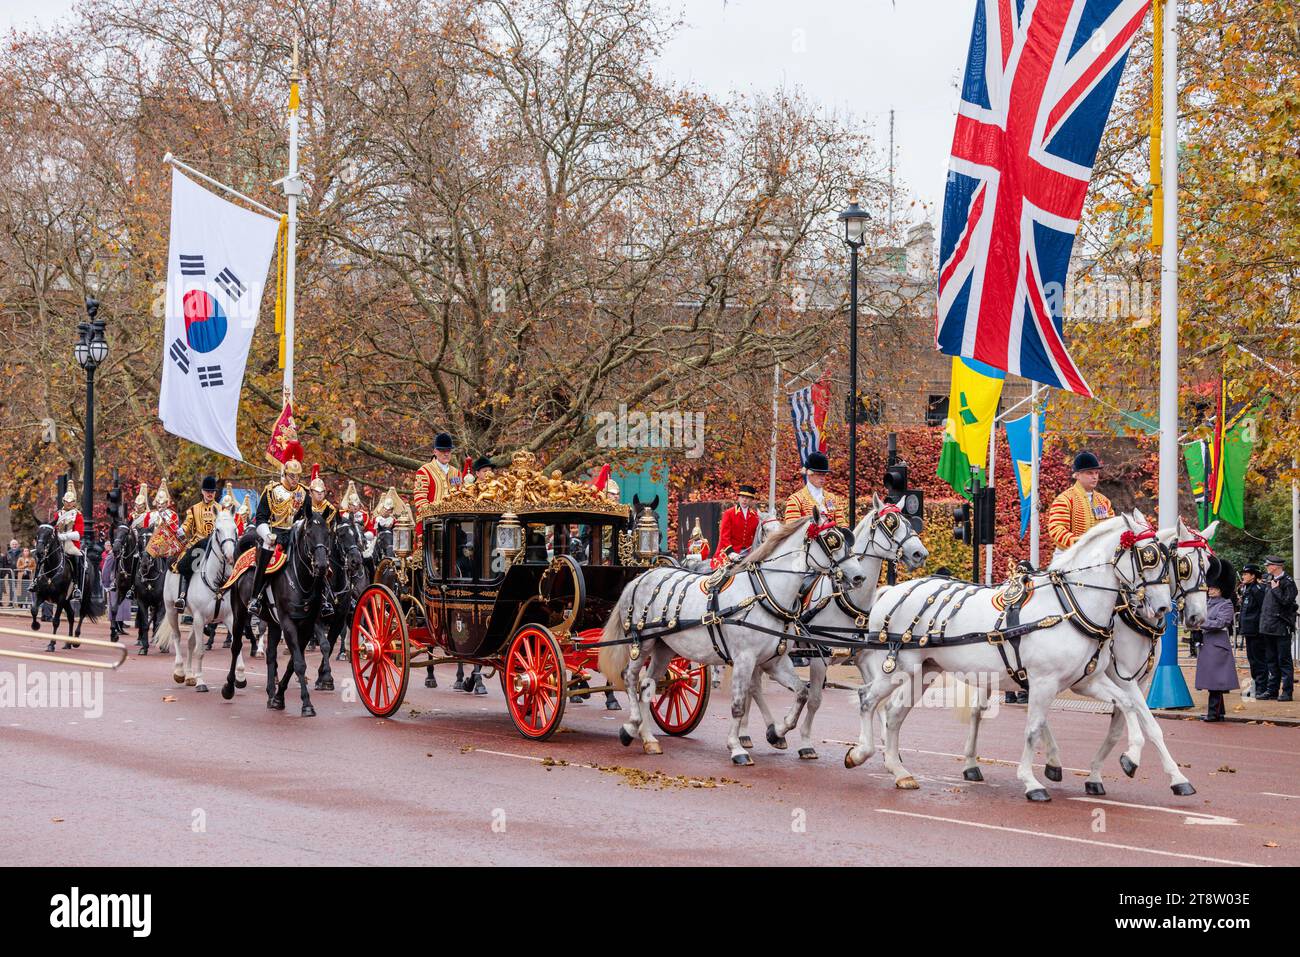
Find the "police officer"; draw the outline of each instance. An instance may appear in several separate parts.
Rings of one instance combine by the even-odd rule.
[[[1244,642],[1250,671],[1254,684],[1254,692],[1257,696],[1266,690],[1268,682],[1268,671],[1263,640],[1259,633],[1260,618],[1265,594],[1265,586],[1259,581],[1260,567],[1252,562],[1242,566],[1239,593],[1240,623],[1239,632]]]
[[[1293,698],[1293,662],[1291,650],[1291,633],[1294,627],[1296,612],[1297,588],[1295,581],[1287,574],[1281,556],[1271,555],[1264,559],[1269,575],[1260,618],[1260,633],[1264,641],[1266,661],[1269,672],[1265,693],[1256,697],[1264,700],[1273,699],[1288,702]]]

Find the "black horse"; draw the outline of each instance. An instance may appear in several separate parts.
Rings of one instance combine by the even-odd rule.
[[[333,612],[327,616],[323,614],[317,618],[315,632],[318,637],[322,655],[314,690],[319,691],[334,691],[334,685],[330,664],[330,654],[339,638],[351,624],[356,605],[370,581],[362,548],[361,532],[354,523],[340,520],[334,526],[328,578],[324,586],[328,591]],[[282,680],[279,692],[282,697],[289,678],[288,672]],[[346,646],[345,642],[339,645],[341,657]]]
[[[284,691],[292,674],[298,675],[303,717],[315,716],[308,689],[304,649],[308,638],[313,634],[325,577],[329,569],[333,532],[323,513],[313,510],[309,497],[301,507],[287,536],[287,553],[283,568],[267,578],[260,616],[269,629],[266,649],[268,709],[284,710]],[[234,614],[230,672],[221,693],[228,700],[234,696],[236,664],[250,618],[248,607],[252,599],[254,575],[250,571],[242,575],[230,592]],[[291,670],[285,676],[284,684],[279,686],[276,647],[282,635],[291,655]]]
[[[152,533],[148,528],[131,529],[128,557],[132,567],[131,590],[136,601],[139,654],[147,654],[151,641],[156,635],[164,616],[163,593],[169,559],[151,556],[147,550]]]
[[[127,630],[119,620],[119,610],[122,603],[128,601],[133,583],[137,559],[134,536],[129,525],[119,524],[113,530],[110,541],[110,547],[114,559],[112,592],[114,600],[108,610],[110,621],[110,634],[113,641]]]
[[[61,616],[66,611],[69,638],[80,637],[82,623],[88,616],[93,623],[98,618],[89,614],[91,602],[84,597],[80,604],[80,618],[74,612],[71,600],[75,585],[74,565],[67,556],[53,526],[43,523],[38,529],[34,551],[36,566],[32,588],[33,598],[31,609],[32,618],[31,627],[33,631],[40,631],[39,608],[45,602],[51,602],[55,608],[52,623],[52,632],[57,635]],[[46,650],[55,651],[55,642],[52,638]]]

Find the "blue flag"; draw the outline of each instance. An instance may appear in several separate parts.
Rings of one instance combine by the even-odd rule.
[[[1031,512],[1031,460],[1032,450],[1030,413],[1017,419],[1005,421],[1005,426],[1009,451],[1017,483],[1020,500],[1021,520],[1021,534],[1022,539],[1028,528]],[[1045,423],[1045,412],[1040,412],[1038,427],[1039,461],[1041,461]]]

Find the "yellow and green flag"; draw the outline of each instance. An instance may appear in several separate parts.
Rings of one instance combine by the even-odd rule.
[[[1244,530],[1244,502],[1245,480],[1255,439],[1257,406],[1243,404],[1234,412],[1230,409],[1226,395],[1226,385],[1221,384],[1213,439],[1190,443],[1183,447],[1185,461],[1203,527],[1217,519]]]
[[[967,485],[971,479],[971,467],[978,468],[983,481],[990,434],[997,412],[1006,373],[976,360],[954,357],[952,367],[952,382],[943,444],[936,474],[946,481],[960,494],[968,497]]]

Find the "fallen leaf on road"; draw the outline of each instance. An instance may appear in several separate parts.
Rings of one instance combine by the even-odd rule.
[[[475,747],[471,745],[463,745],[460,750],[462,754],[470,752],[475,750]]]
[[[1183,768],[1191,768],[1192,766],[1190,762],[1188,763],[1178,762],[1178,767]]]
[[[177,700],[175,696],[171,695],[166,695],[161,699],[165,703],[171,703]]]
[[[1080,771],[1072,772],[1074,776],[1087,777],[1090,772]]]
[[[1263,844],[1264,847],[1269,848],[1275,848],[1279,846],[1277,842],[1272,841],[1268,841]]]
[[[427,753],[426,752],[426,757],[433,757],[433,753],[431,752]]]
[[[60,817],[54,817],[50,819],[52,823],[63,823],[64,819]]]
[[[1218,771],[1222,772],[1231,773],[1236,773],[1236,769],[1232,767],[1225,764],[1219,767]]]

